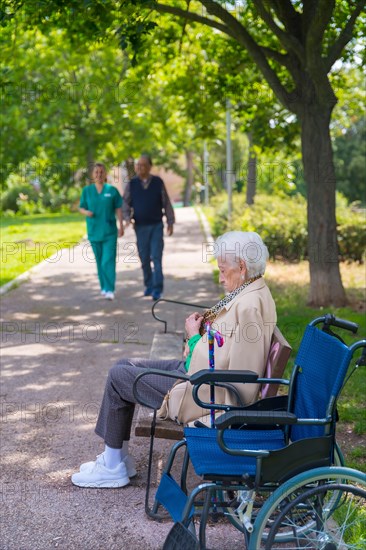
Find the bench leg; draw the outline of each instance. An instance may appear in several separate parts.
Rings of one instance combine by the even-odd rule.
[[[145,511],[147,515],[153,519],[159,520],[163,518],[158,513],[158,503],[154,502],[153,510],[151,509],[149,503],[151,483],[152,464],[153,458],[153,453],[155,433],[156,421],[156,409],[154,409],[153,419],[152,420],[150,432],[149,460],[148,465],[147,484],[145,496]]]
[[[186,485],[187,478],[187,474],[189,463],[189,455],[187,445],[185,448],[185,452],[182,465],[181,476],[181,481],[180,485],[182,490],[187,494],[187,483]]]
[[[160,505],[155,499],[151,508],[150,505],[150,499],[151,481],[153,460],[153,456],[156,421],[156,408],[154,411],[150,432],[149,460],[148,464],[147,483],[145,498],[145,511],[148,516],[155,520],[161,520],[167,517],[165,515],[157,513]],[[169,474],[174,462],[175,456],[179,448],[186,444],[184,439],[175,444],[171,450],[164,472]],[[186,478],[189,461],[188,453],[186,448],[182,468],[182,476],[181,480],[182,488],[186,493]]]

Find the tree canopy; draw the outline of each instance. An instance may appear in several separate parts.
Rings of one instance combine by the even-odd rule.
[[[41,4],[35,0],[4,2],[1,20],[6,29],[11,27],[16,35],[14,21],[31,30],[36,25],[43,35],[49,37],[63,29],[73,52],[85,52],[93,44],[102,53],[108,46],[121,47],[124,53],[100,62],[109,68],[104,74],[100,65],[100,76],[122,74],[125,82],[135,75],[140,105],[130,105],[125,117],[119,110],[119,125],[135,136],[147,129],[152,143],[154,136],[185,149],[215,132],[216,122],[214,116],[222,106],[222,98],[241,93],[248,81],[257,90],[268,88],[273,94],[260,101],[241,97],[237,104],[237,111],[243,129],[249,128],[259,144],[277,136],[283,148],[290,146],[298,131],[300,137],[304,179],[308,206],[308,224],[311,282],[309,302],[319,305],[345,303],[345,297],[339,273],[335,210],[335,171],[331,139],[332,114],[337,102],[337,70],[362,61],[361,39],[365,22],[361,13],[366,1],[326,0],[255,0],[228,2],[217,0],[165,0],[87,0],[83,2],[51,0]],[[80,130],[95,130],[88,143],[98,138],[102,142],[116,144],[118,139],[111,124],[108,137],[97,130],[95,111],[107,118],[113,110],[104,97],[98,100],[98,110],[86,102],[78,107],[81,121],[73,121]],[[73,69],[81,82],[85,72]],[[124,126],[123,117],[134,124]],[[57,113],[49,107],[52,117]]]

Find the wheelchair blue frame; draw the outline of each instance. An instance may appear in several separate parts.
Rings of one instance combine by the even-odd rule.
[[[193,395],[198,405],[209,410],[224,411],[216,421],[216,428],[188,427],[184,428],[184,440],[174,445],[155,498],[155,511],[160,503],[166,507],[176,523],[164,546],[166,550],[178,549],[185,539],[194,547],[204,549],[206,545],[206,524],[214,502],[215,514],[219,508],[233,520],[234,525],[242,532],[248,549],[257,550],[269,537],[281,544],[295,537],[329,537],[328,546],[313,546],[317,548],[336,548],[336,542],[326,530],[326,520],[320,529],[317,523],[301,512],[301,521],[290,529],[276,524],[277,534],[271,536],[272,518],[285,503],[294,511],[288,502],[289,494],[295,503],[304,500],[296,510],[306,510],[308,505],[314,507],[315,497],[323,501],[335,483],[340,487],[334,494],[345,492],[344,487],[356,485],[349,493],[365,499],[366,477],[363,473],[343,467],[332,467],[336,462],[336,443],[335,438],[337,414],[336,405],[355,352],[362,347],[363,352],[356,366],[366,364],[366,340],[359,341],[348,347],[330,327],[335,327],[356,332],[358,325],[328,315],[316,319],[306,328],[293,368],[287,397],[264,399],[249,407],[236,407],[202,402],[199,398],[199,386],[214,382],[239,383],[278,383],[243,371],[227,372],[202,371],[191,377],[190,381],[194,387]],[[202,478],[202,482],[187,495],[184,480],[177,483],[172,477],[171,472],[176,453],[182,446],[186,446],[187,453],[195,471]],[[199,538],[194,539],[190,530],[193,520],[197,514],[200,518]],[[330,488],[314,491],[314,484],[318,486],[328,484]],[[259,508],[255,502],[259,494],[261,502],[265,497],[265,504]],[[183,538],[175,536],[178,530]]]

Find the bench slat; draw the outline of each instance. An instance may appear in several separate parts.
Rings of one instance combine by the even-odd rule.
[[[156,438],[167,439],[176,441],[182,439],[183,435],[183,427],[170,420],[165,420],[163,421],[158,421],[155,428],[155,434],[154,434]],[[136,426],[135,431],[135,436],[142,437],[150,437],[151,431],[151,419],[149,420],[140,420]]]
[[[174,359],[181,358],[183,353],[183,333],[156,333],[154,336],[150,353],[150,359]],[[157,420],[155,431],[155,438],[174,440],[180,440],[183,436],[183,427],[171,420]],[[151,431],[151,425],[153,414],[152,410],[139,405],[136,419],[135,432],[135,436],[140,437],[150,437]]]

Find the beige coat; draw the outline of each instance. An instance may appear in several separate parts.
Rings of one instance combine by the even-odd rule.
[[[259,376],[263,376],[271,341],[272,334],[277,320],[275,304],[270,292],[263,279],[262,277],[252,283],[223,308],[213,324],[213,327],[221,332],[224,337],[224,345],[220,348],[215,344],[215,369],[230,370],[248,370],[256,372]],[[207,411],[198,407],[193,400],[190,383],[186,383],[187,387],[179,407],[175,414],[169,411],[169,416],[183,423],[189,422],[207,415]],[[195,346],[192,356],[188,374],[192,374],[200,370],[209,368],[207,335],[205,335]],[[257,398],[259,388],[259,384],[236,384],[244,404],[249,404]],[[215,388],[215,403],[230,403],[234,402],[227,391],[221,388]],[[200,388],[199,396],[204,401],[209,402],[209,387],[205,385]]]

